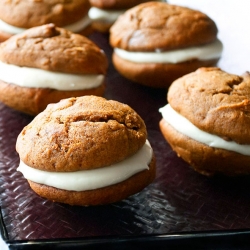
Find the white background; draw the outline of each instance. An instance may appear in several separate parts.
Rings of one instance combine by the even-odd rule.
[[[217,65],[222,69],[228,72],[241,75],[246,71],[250,71],[250,0],[168,0],[167,2],[171,4],[181,5],[202,11],[215,21],[219,31],[218,38],[222,41],[223,45],[223,51],[222,58]]]

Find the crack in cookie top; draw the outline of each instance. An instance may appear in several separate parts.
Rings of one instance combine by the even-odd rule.
[[[116,163],[136,153],[145,143],[147,135],[146,127],[141,117],[131,108],[127,105],[114,101],[94,96],[86,96],[82,97],[65,99],[56,104],[51,104],[28,125],[23,130],[19,135],[16,144],[16,148],[21,160],[27,165],[41,170],[62,172],[65,171],[74,171],[98,168]]]

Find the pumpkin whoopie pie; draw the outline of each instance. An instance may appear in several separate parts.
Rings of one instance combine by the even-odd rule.
[[[110,29],[110,45],[114,48],[113,59],[113,63],[118,72],[125,77],[135,82],[143,84],[151,87],[166,88],[176,79],[201,67],[215,66],[219,59],[222,51],[222,43],[218,40],[217,35],[218,30],[215,22],[206,15],[199,11],[162,2],[148,2],[136,6],[128,10],[122,15],[117,20]]]
[[[53,23],[44,25],[29,29],[23,33],[13,36],[6,41],[0,44],[0,101],[1,101],[12,108],[31,115],[36,115],[46,108],[47,104],[57,102],[61,99],[85,95],[94,95],[103,96],[105,89],[105,77],[108,65],[108,61],[104,52],[90,40],[83,36],[55,26]]]
[[[205,175],[223,174],[228,175],[239,175],[250,174],[250,75],[246,74],[242,76],[228,73],[218,68],[201,68],[196,71],[180,78],[173,82],[169,89],[167,97],[168,104],[160,110],[163,116],[160,122],[160,128],[164,136],[176,153],[187,162],[198,172]]]
[[[86,206],[107,204],[119,201],[142,190],[154,180],[156,168],[153,151],[147,139],[147,132],[145,124],[141,117],[129,106],[113,100],[107,100],[101,97],[91,96],[64,99],[58,103],[48,105],[46,109],[33,119],[33,121],[24,128],[17,138],[16,147],[20,157],[20,165],[18,169],[28,181],[32,189],[39,195],[50,200],[69,204]]]

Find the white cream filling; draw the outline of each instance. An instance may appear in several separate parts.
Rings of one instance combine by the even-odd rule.
[[[118,17],[126,11],[124,10],[104,10],[99,8],[93,7],[91,7],[88,13],[89,18],[94,21],[103,21],[108,23],[112,23],[115,22]]]
[[[114,48],[114,52],[121,58],[132,62],[139,63],[179,63],[194,59],[203,60],[208,60],[215,59],[220,57],[222,52],[223,46],[220,40],[217,39],[215,42],[201,46],[177,50],[167,51],[156,50],[155,52],[134,52],[123,50],[118,48]]]
[[[149,168],[148,164],[151,162],[152,156],[152,149],[149,142],[147,140],[143,147],[134,155],[122,161],[107,167],[90,170],[85,170],[73,172],[51,172],[39,170],[30,167],[25,164],[21,161],[19,167],[16,169],[21,172],[24,176],[27,179],[37,183],[46,185],[65,190],[81,191],[90,190],[101,188],[115,184],[119,183],[144,170],[148,170]]]
[[[34,68],[24,67],[20,67],[15,65],[9,64],[4,63],[0,61],[0,79],[5,82],[18,85],[22,87],[39,88],[49,88],[58,90],[69,91],[95,88],[99,86],[103,83],[105,76],[101,74],[92,74],[94,75],[88,74],[71,74],[56,72],[48,71],[40,69]]]
[[[81,19],[76,22],[66,26],[62,27],[73,32],[78,32],[82,30],[86,27],[91,23],[91,21],[88,16],[85,16]],[[22,28],[18,28],[20,27],[13,26],[5,22],[0,19],[0,30],[4,32],[6,32],[12,34],[18,34],[23,32],[28,29]]]
[[[162,114],[163,118],[175,129],[179,132],[197,141],[205,144],[211,147],[224,149],[227,150],[233,151],[241,154],[244,155],[250,156],[250,145],[242,145],[237,143],[233,141],[227,141],[215,135],[206,132],[201,130],[195,126],[188,120],[184,117],[178,113],[168,104],[159,110]]]

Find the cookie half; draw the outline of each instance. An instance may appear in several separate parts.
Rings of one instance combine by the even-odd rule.
[[[168,87],[176,79],[201,67],[208,67],[216,64],[220,57],[222,50],[222,44],[217,38],[218,29],[214,21],[206,15],[198,11],[183,7],[172,5],[162,2],[150,2],[138,5],[125,12],[114,24],[110,30],[110,45],[114,48],[113,59],[114,66],[121,75],[135,82],[143,84],[151,87],[164,88]]]
[[[94,95],[103,96],[105,89],[105,77],[108,65],[108,61],[104,52],[86,37],[55,26],[54,24],[49,24],[32,28],[21,34],[13,36],[6,41],[0,44],[0,100],[10,107],[31,115],[35,115],[44,110],[49,103],[57,102],[62,99],[79,96],[88,95]]]
[[[50,104],[46,109],[33,119],[31,123],[24,128],[17,138],[16,149],[20,157],[20,165],[18,169],[30,183],[31,188],[41,196],[54,201],[76,205],[100,205],[118,201],[142,190],[154,180],[156,168],[153,151],[147,139],[147,133],[145,123],[137,113],[127,105],[114,101],[94,96],[85,96],[83,97],[65,99],[56,104]]]
[[[30,28],[50,23],[54,23],[56,26],[64,28],[69,30],[75,33],[88,34],[89,27],[90,25],[90,21],[87,14],[90,7],[88,0],[80,0],[76,1],[70,0],[60,0],[26,1],[10,1],[0,0],[0,42],[5,40],[13,35],[21,33]]]
[[[168,96],[168,104],[160,110],[163,116],[160,122],[160,128],[164,136],[176,153],[193,167],[196,171],[205,175],[213,175],[218,173],[229,175],[237,175],[250,174],[250,136],[249,132],[250,126],[250,75],[239,76],[227,73],[217,68],[201,68],[194,72],[189,74],[173,82],[169,89]]]

